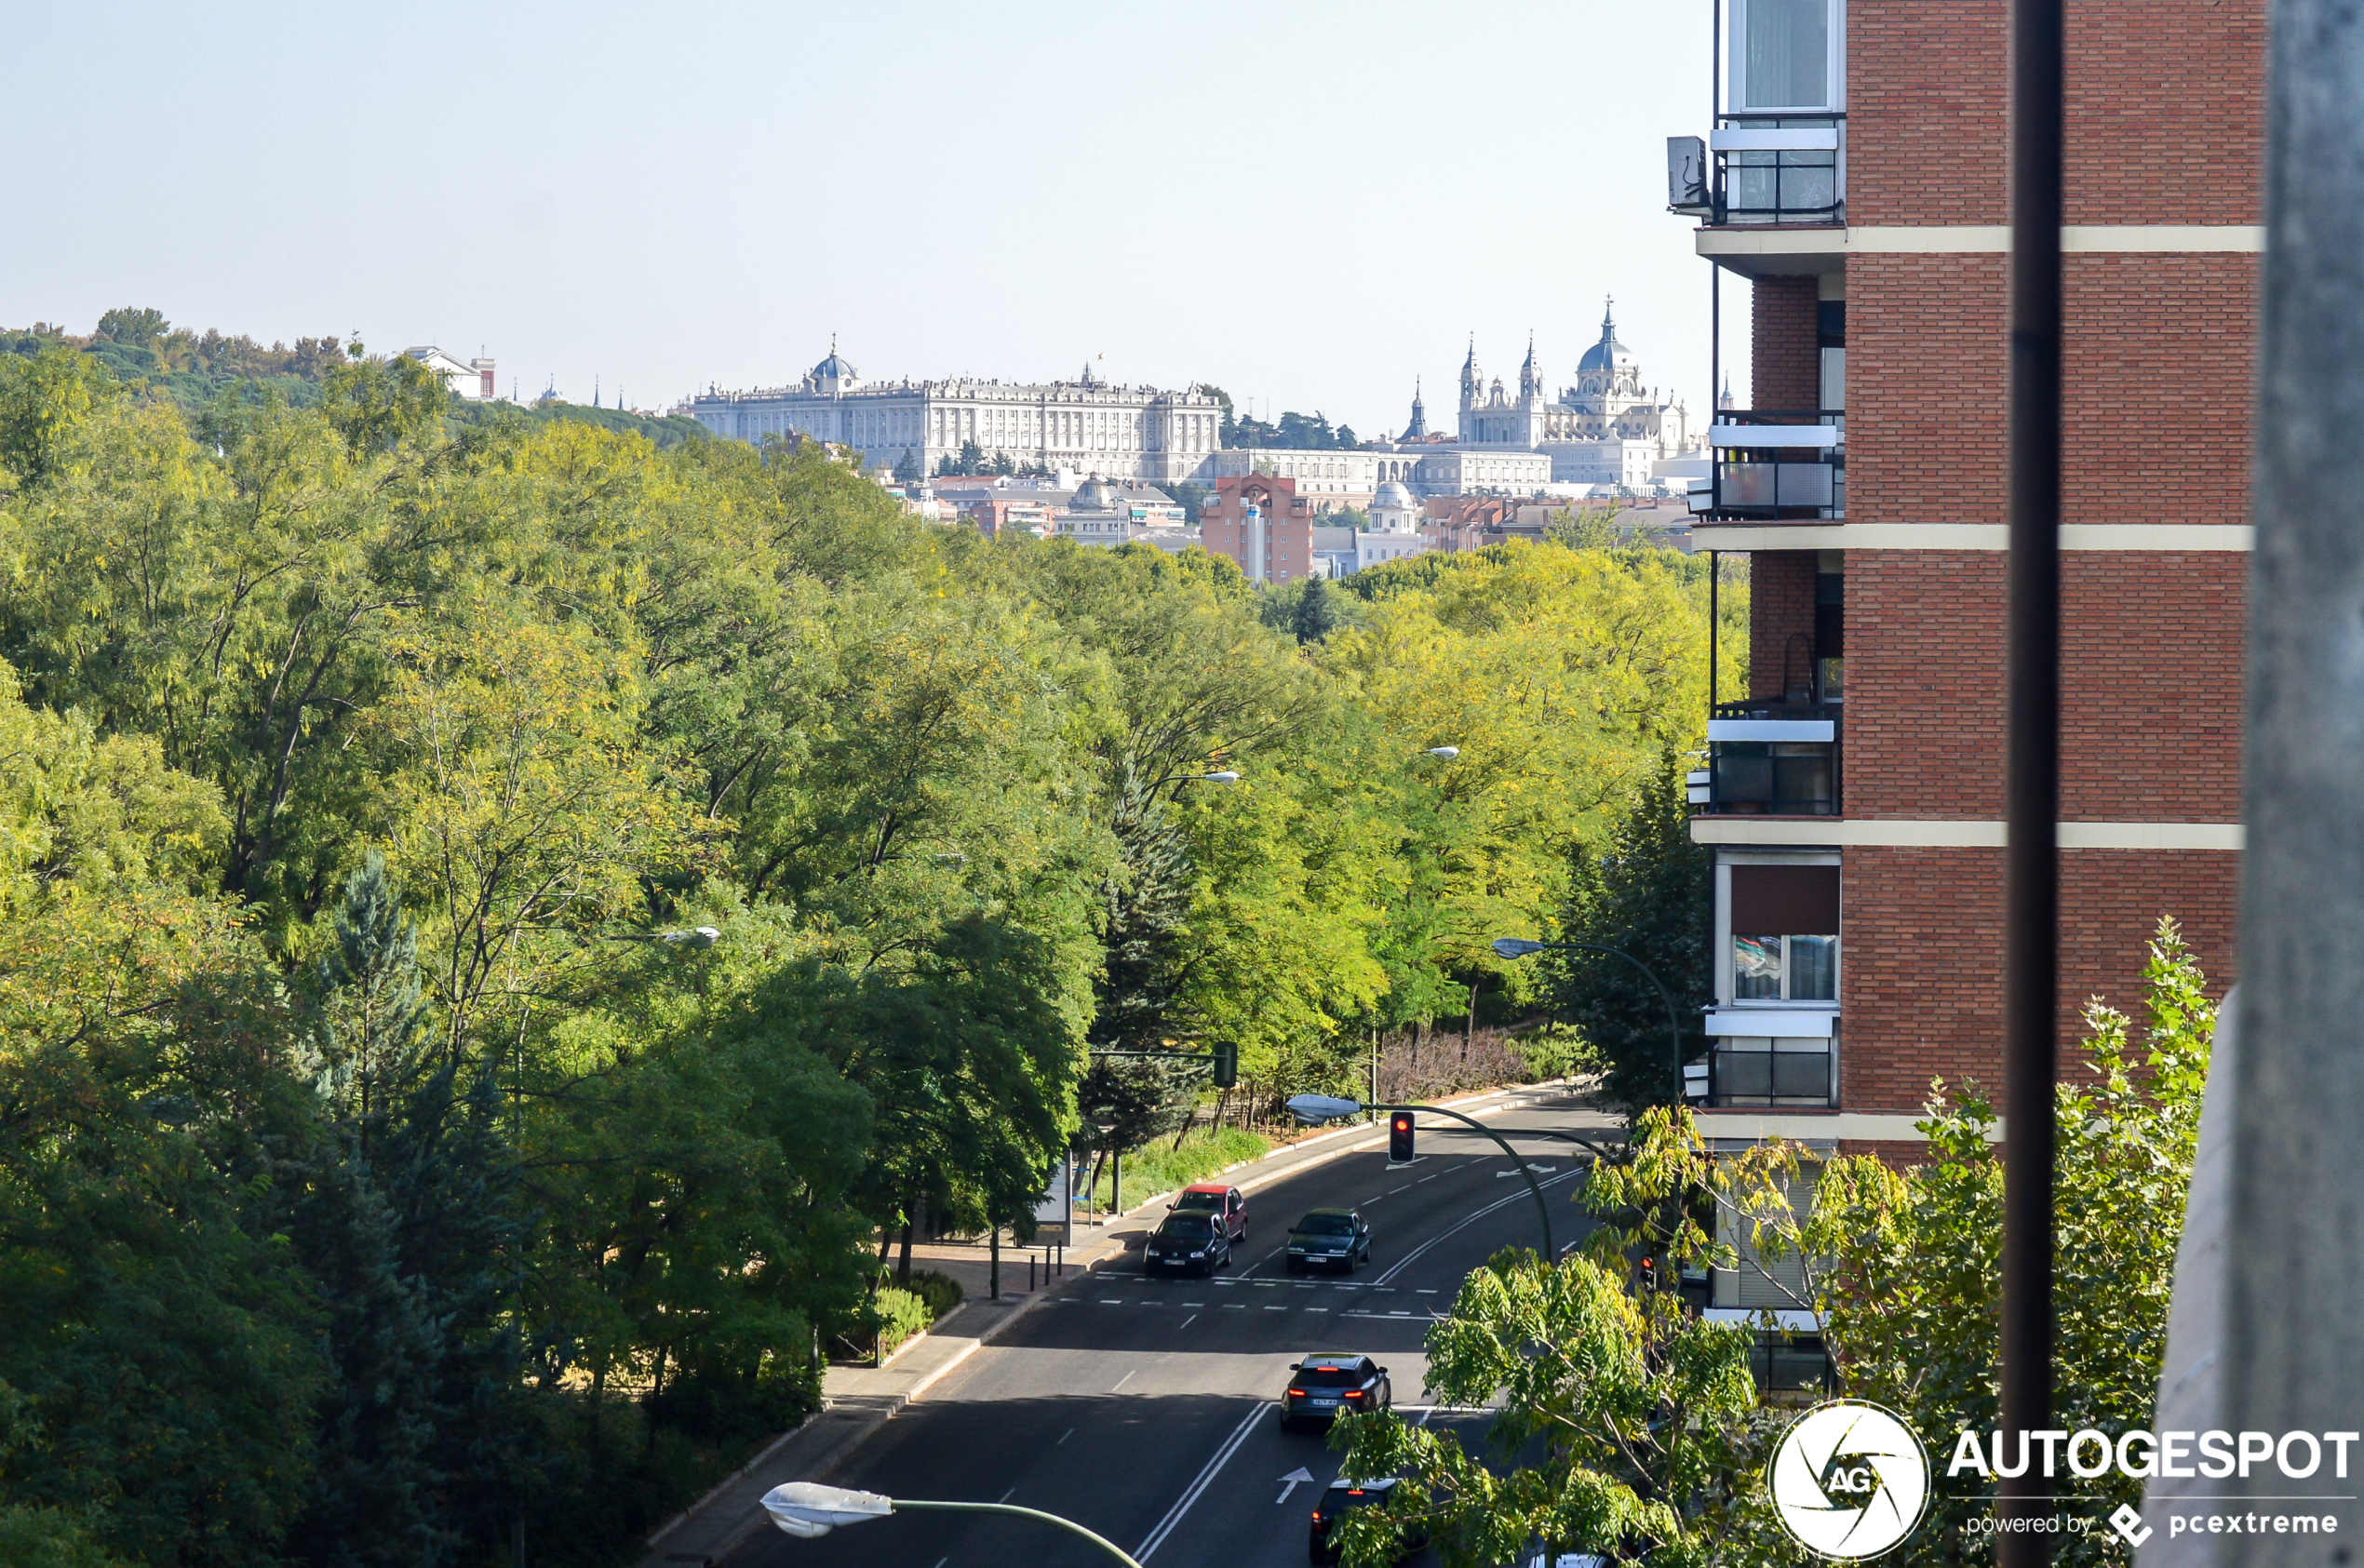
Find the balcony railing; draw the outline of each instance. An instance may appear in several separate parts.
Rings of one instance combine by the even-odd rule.
[[[1708,432],[1713,459],[1709,479],[1693,481],[1689,495],[1690,511],[1698,516],[1743,520],[1811,520],[1842,518],[1846,511],[1844,410],[1722,410],[1718,412]]]
[[[1842,704],[1763,698],[1719,704],[1712,712],[1709,726],[1709,766],[1703,811],[1713,814],[1835,815],[1841,808]]]
[[[1846,119],[1844,113],[1808,115],[1722,115],[1708,138],[1670,137],[1668,146],[1669,203],[1672,211],[1700,218],[1711,226],[1790,225],[1845,225]]]

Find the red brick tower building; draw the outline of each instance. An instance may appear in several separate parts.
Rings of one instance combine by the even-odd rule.
[[[1669,147],[1675,208],[1699,217],[1698,252],[1751,284],[1753,409],[1718,412],[1712,478],[1694,499],[1697,547],[1750,556],[1750,689],[1727,693],[1711,718],[1709,777],[1695,780],[1694,838],[1716,848],[1718,969],[1703,1123],[1728,1138],[1780,1134],[1908,1156],[1931,1078],[2000,1087],[2007,385],[2007,42],[2005,0],[1708,0],[1718,8],[1717,116],[1712,136]],[[2133,1004],[2146,942],[2161,914],[2179,918],[2219,990],[2232,980],[2253,306],[2259,248],[2265,40],[2263,1],[2082,0],[2067,9],[2063,565],[2062,1043],[2077,1039],[2082,998]]]

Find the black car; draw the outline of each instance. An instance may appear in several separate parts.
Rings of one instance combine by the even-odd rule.
[[[1284,1429],[1305,1423],[1328,1423],[1341,1414],[1388,1408],[1392,1401],[1388,1369],[1362,1354],[1318,1354],[1292,1365],[1294,1374],[1283,1397],[1280,1421]]]
[[[1308,1212],[1288,1233],[1286,1267],[1292,1274],[1319,1264],[1352,1272],[1360,1263],[1369,1262],[1371,1253],[1371,1231],[1366,1222],[1353,1210],[1325,1209]]]
[[[1350,1508],[1384,1505],[1399,1483],[1394,1478],[1358,1481],[1343,1478],[1332,1481],[1325,1490],[1312,1516],[1309,1554],[1310,1562],[1318,1568],[1339,1561],[1341,1548],[1336,1539],[1337,1523]],[[1424,1526],[1404,1527],[1398,1555],[1400,1561],[1427,1547],[1429,1536]]]
[[[1207,1212],[1177,1211],[1170,1213],[1148,1239],[1144,1249],[1144,1267],[1149,1273],[1197,1272],[1206,1275],[1232,1261],[1232,1245],[1220,1216]]]

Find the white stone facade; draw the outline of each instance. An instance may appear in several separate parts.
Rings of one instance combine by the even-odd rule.
[[[1600,338],[1580,358],[1577,383],[1551,399],[1531,342],[1513,396],[1497,377],[1489,384],[1477,365],[1473,344],[1461,371],[1458,448],[1479,450],[1509,449],[1549,456],[1551,482],[1621,485],[1637,489],[1648,488],[1661,473],[1660,463],[1699,453],[1700,440],[1690,429],[1686,406],[1642,384],[1636,359],[1617,337],[1612,315],[1605,310]]]
[[[1087,369],[1080,380],[1038,385],[967,380],[866,383],[832,346],[831,353],[794,385],[733,392],[715,390],[692,400],[689,412],[719,436],[752,441],[772,435],[795,434],[856,449],[866,469],[915,462],[927,476],[973,440],[989,462],[998,458],[1115,478],[1164,482],[1191,478],[1219,446],[1222,407],[1204,394],[1109,385]]]

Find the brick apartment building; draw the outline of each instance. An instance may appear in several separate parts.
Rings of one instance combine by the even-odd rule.
[[[1695,547],[1750,556],[1750,678],[1711,716],[1709,770],[1694,779],[1694,838],[1716,848],[1717,969],[1702,1127],[1734,1141],[1777,1134],[1909,1159],[1931,1078],[2001,1087],[2007,430],[2007,22],[2005,0],[1711,0],[1725,40],[1713,134],[1669,146],[1674,208],[1700,219],[1696,248],[1751,292],[1753,409],[1718,411],[1710,487],[1693,497]],[[2161,914],[2180,919],[2219,993],[2233,979],[2250,403],[2261,216],[2265,22],[2263,0],[2164,7],[2156,0],[2084,0],[2067,8],[2061,1039],[2072,1046],[2088,996],[2136,1012],[2144,945]],[[1718,1307],[1753,1306],[1746,1280],[1717,1280]]]
[[[1200,509],[1202,545],[1208,552],[1230,558],[1252,580],[1282,583],[1302,579],[1313,571],[1313,519],[1318,509],[1314,501],[1298,495],[1296,478],[1250,474],[1221,477]]]

